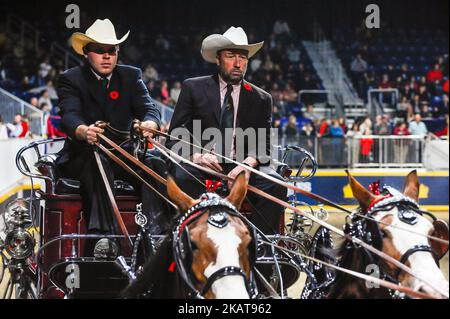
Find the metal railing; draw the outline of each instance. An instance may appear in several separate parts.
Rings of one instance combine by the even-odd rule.
[[[389,135],[385,136],[375,135],[359,135],[351,137],[316,137],[296,136],[287,138],[283,136],[281,145],[297,145],[302,147],[311,152],[317,160],[320,167],[338,167],[369,168],[373,167],[382,168],[392,167],[407,168],[421,168],[425,167],[426,157],[425,151],[432,140],[424,136],[415,135],[403,136]],[[446,157],[448,163],[448,153],[439,155]]]
[[[349,166],[354,167],[415,167],[419,168],[424,167],[424,161],[423,154],[427,141],[425,136],[414,135],[404,136],[395,136],[362,135],[353,137],[348,139],[348,149]]]
[[[398,89],[394,88],[389,88],[385,89],[370,89],[367,91],[368,107],[370,111],[373,114],[377,114],[376,110],[373,110],[373,107],[372,94],[377,93],[378,93],[378,96],[379,104],[382,108],[385,101],[385,97],[388,93],[390,95],[390,99],[389,104],[393,107],[391,108],[396,108],[396,106],[399,100],[399,93]],[[384,109],[381,109],[382,113],[386,113]]]
[[[55,42],[53,42],[50,47],[50,51],[52,56],[65,62],[64,63],[65,70],[69,69],[69,68],[81,65],[83,63],[81,59],[79,58],[68,49],[62,46]]]
[[[302,102],[301,97],[304,94],[318,95],[327,94],[327,95],[333,93],[329,90],[321,90],[317,89],[313,90],[306,89],[302,90],[299,90],[298,95],[298,100],[300,104]]]
[[[161,114],[161,121],[164,125],[165,124],[169,123],[172,117],[174,110],[174,109],[154,99],[153,100],[153,101],[158,109],[160,110]]]
[[[40,110],[28,103],[18,98],[0,87],[0,113],[5,123],[12,123],[16,114],[20,114],[24,116],[28,119],[29,131],[33,134],[37,135],[41,135],[45,132],[44,129],[45,125],[44,120],[44,113]]]

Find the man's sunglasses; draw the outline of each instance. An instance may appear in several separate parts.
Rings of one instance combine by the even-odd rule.
[[[110,55],[116,55],[119,50],[118,46],[107,47],[103,47],[97,46],[88,45],[86,48],[86,52],[91,52],[102,55],[103,54],[107,53]]]

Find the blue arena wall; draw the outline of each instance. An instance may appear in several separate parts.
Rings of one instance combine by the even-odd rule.
[[[344,206],[355,206],[357,203],[353,197],[349,185],[347,176],[343,170],[341,171],[319,171],[310,181],[298,184],[299,187],[306,189]],[[419,202],[425,209],[434,210],[448,210],[449,200],[449,172],[427,172],[418,172],[420,184],[421,184],[419,198]],[[387,185],[402,190],[405,178],[408,172],[400,171],[381,170],[377,171],[363,172],[359,171],[351,172],[354,177],[363,185],[367,188],[370,183],[380,179],[380,187]],[[297,199],[313,205],[318,203],[301,195],[297,195]]]

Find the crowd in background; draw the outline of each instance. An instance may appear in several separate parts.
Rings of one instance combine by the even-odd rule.
[[[363,98],[367,89],[371,87],[386,88],[399,88],[400,96],[396,114],[392,117],[386,114],[378,116],[372,126],[371,119],[358,119],[351,123],[344,117],[334,119],[330,118],[319,118],[315,110],[315,104],[305,99],[300,104],[298,94],[299,90],[310,89],[324,89],[298,37],[290,28],[287,22],[280,19],[275,22],[269,35],[264,37],[265,44],[262,50],[250,60],[246,78],[270,93],[274,100],[273,125],[278,128],[281,136],[291,139],[301,136],[328,137],[343,137],[356,134],[369,135],[423,135],[429,131],[422,119],[448,114],[448,55],[437,55],[433,67],[423,74],[404,61],[394,64],[389,62],[385,68],[377,69],[372,67],[378,58],[369,48],[373,39],[371,35],[358,30],[355,37],[356,41],[349,46],[349,51],[353,57],[348,59],[348,67],[357,91]],[[202,37],[209,30],[197,29],[185,34],[173,32],[166,35],[161,33],[149,35],[142,30],[135,36],[134,41],[122,47],[119,57],[119,63],[125,62],[142,68],[144,80],[152,98],[174,107],[180,94],[182,81],[187,77],[211,74],[215,67],[202,61],[199,53]],[[53,59],[41,51],[37,52],[30,46],[15,45],[4,33],[0,33],[0,86],[29,102],[32,106],[43,111],[45,115],[46,130],[48,137],[65,136],[60,130],[55,86],[59,75],[63,70],[63,61]],[[17,136],[11,125],[5,129],[9,137]],[[250,28],[249,42],[260,40]],[[432,103],[436,97],[440,97],[439,101]]]

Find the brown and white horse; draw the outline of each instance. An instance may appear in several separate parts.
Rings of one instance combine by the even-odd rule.
[[[339,266],[364,273],[368,273],[368,266],[373,265],[379,268],[379,275],[387,280],[393,281],[417,291],[426,293],[436,297],[448,297],[449,285],[438,265],[439,261],[448,251],[449,228],[447,223],[437,219],[431,214],[421,211],[418,205],[419,191],[420,185],[416,171],[412,171],[406,178],[402,193],[388,187],[379,195],[375,195],[366,189],[348,172],[350,185],[354,196],[359,202],[361,214],[368,218],[354,216],[351,223],[346,224],[346,233],[359,238],[370,244],[409,267],[419,278],[424,279],[426,283],[403,271],[393,264],[374,255],[362,247],[346,240],[339,249],[338,256]],[[381,288],[375,289],[361,280],[341,272],[337,272],[334,279],[321,287],[322,291],[309,296],[332,298],[388,298],[393,296],[387,289]],[[447,243],[438,242],[426,237],[426,234],[446,240]],[[375,268],[370,268],[371,274]]]
[[[238,211],[246,195],[247,185],[245,174],[241,173],[237,178],[228,196],[224,200],[215,194],[207,193],[195,201],[179,188],[171,177],[168,178],[167,189],[169,198],[178,206],[180,212],[184,214],[176,223],[173,237],[165,240],[144,268],[143,274],[125,291],[124,296],[130,298],[145,296],[151,298],[187,298],[185,297],[228,299],[249,299],[253,293],[253,282],[251,273],[254,262],[254,234],[249,231],[249,227],[240,217]]]

